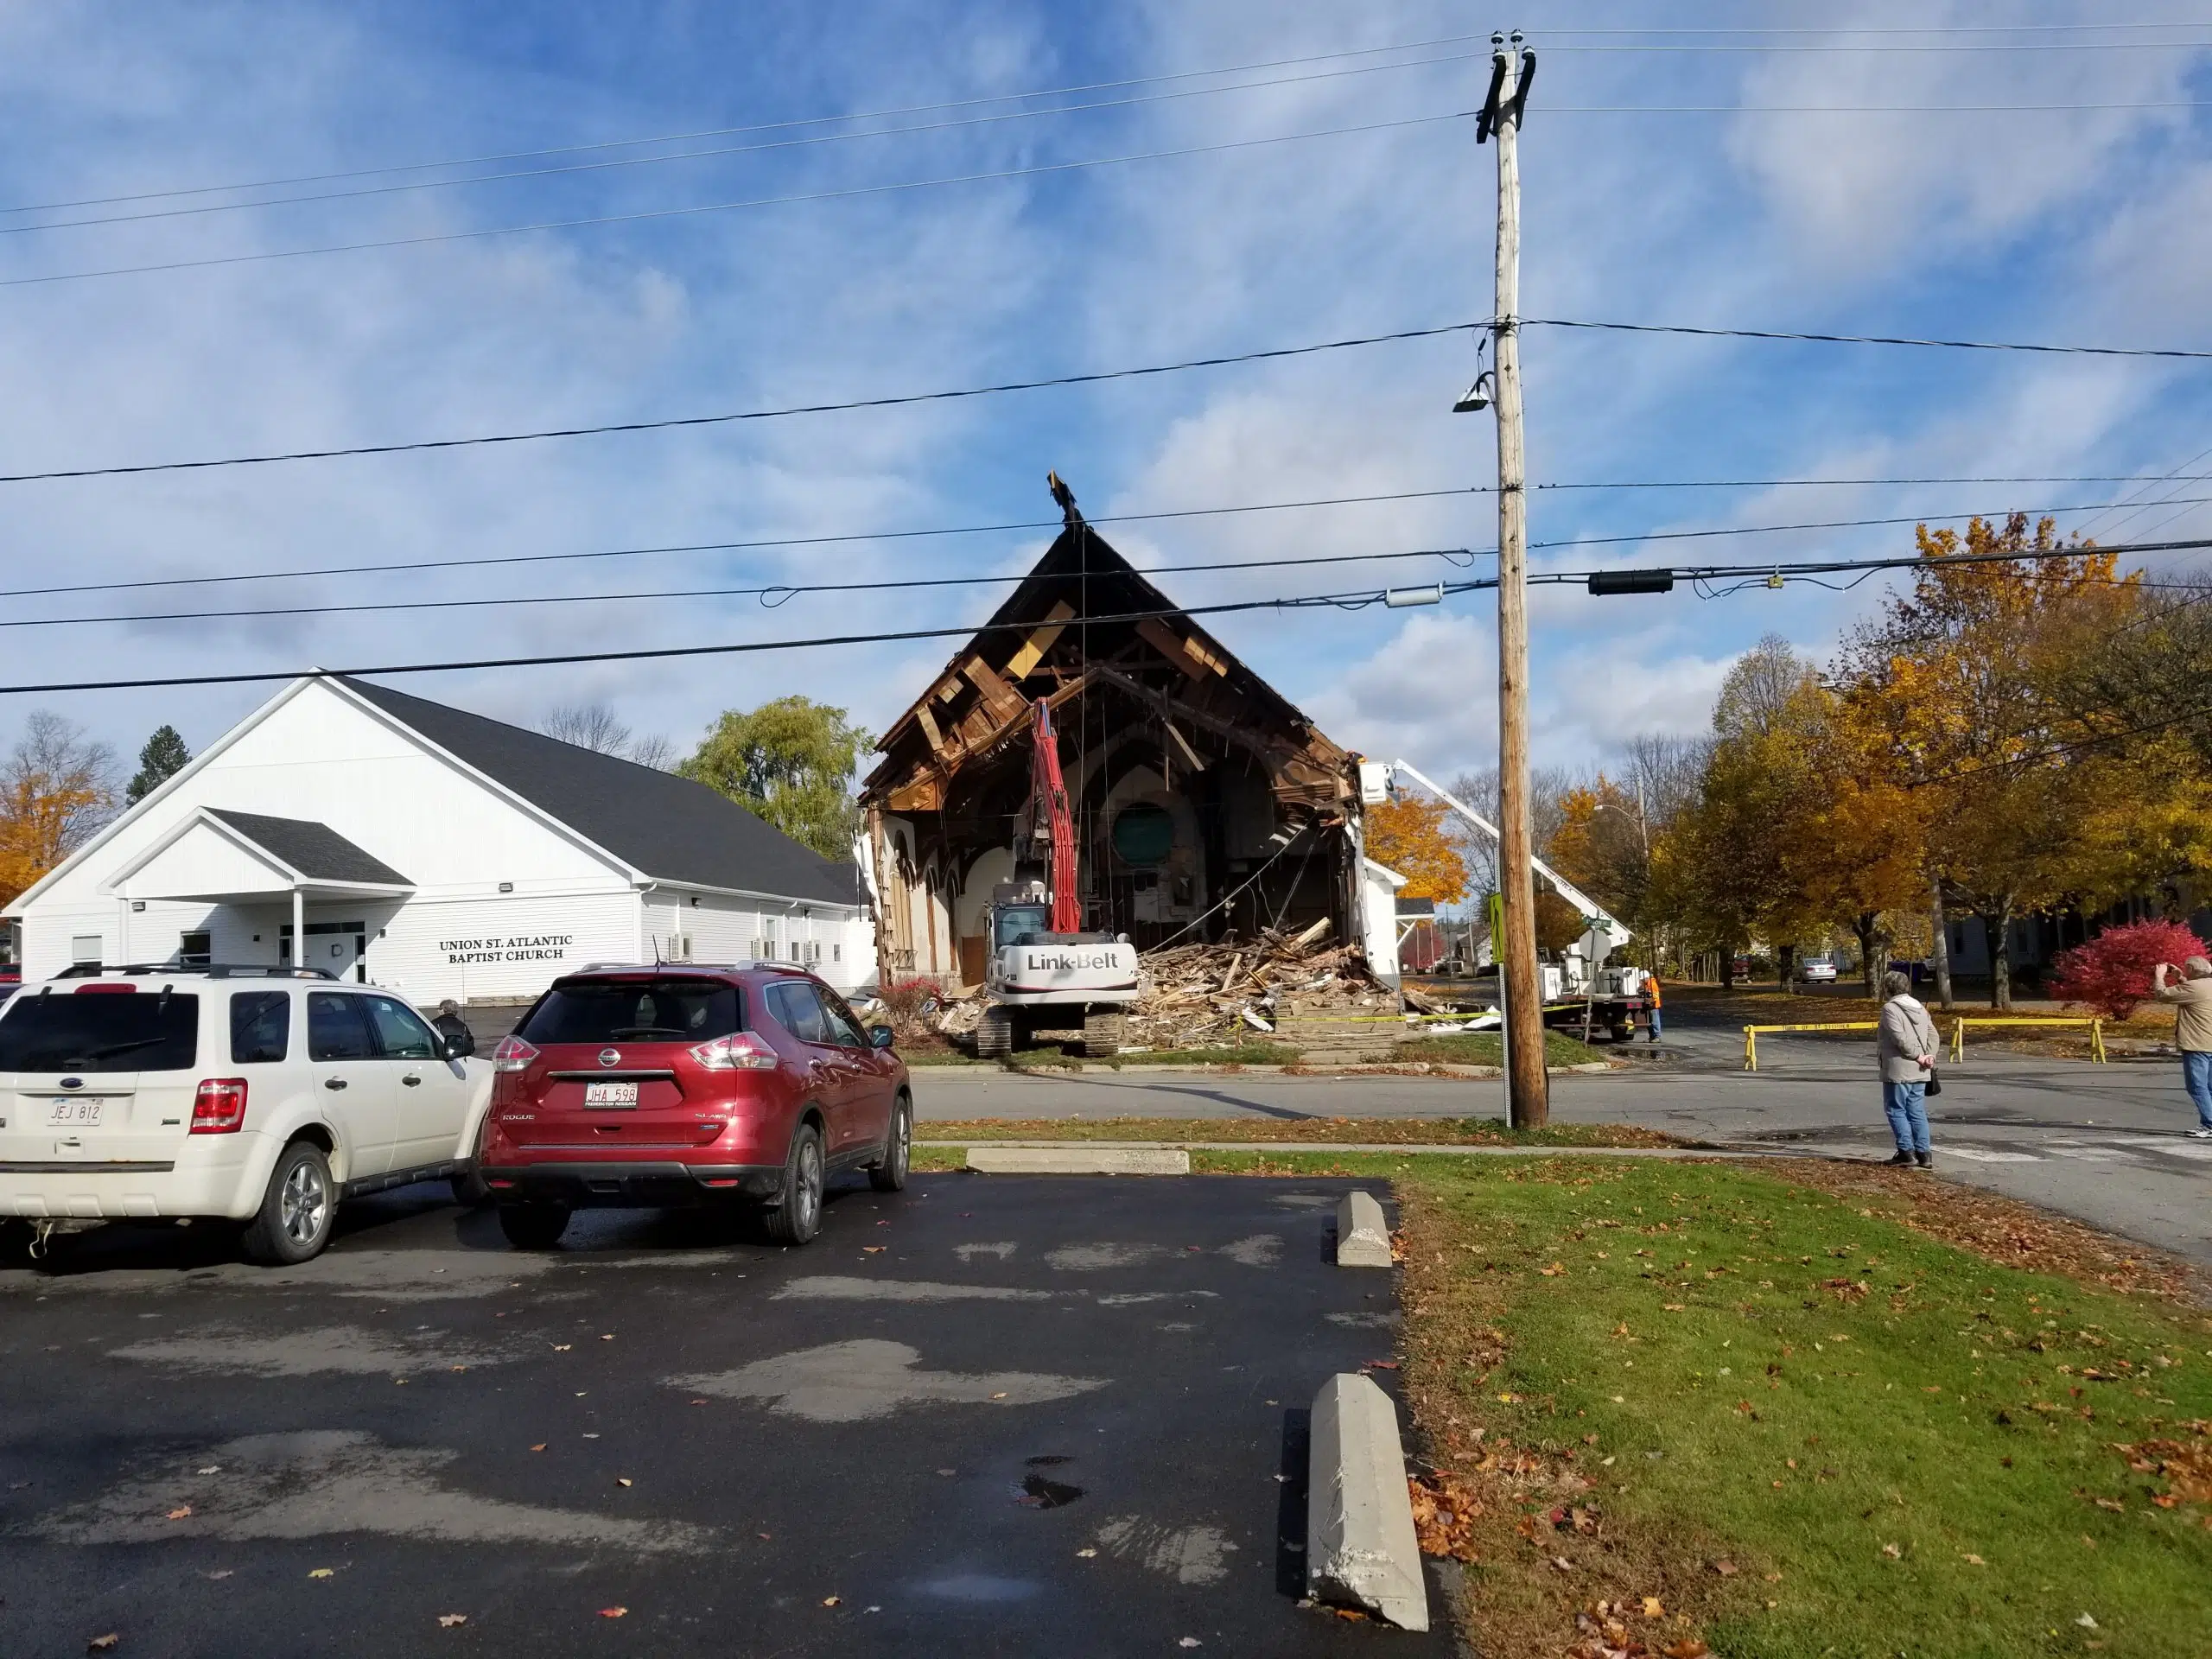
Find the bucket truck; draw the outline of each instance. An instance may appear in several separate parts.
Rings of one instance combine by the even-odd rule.
[[[1085,1052],[1095,1058],[1116,1053],[1123,1040],[1125,1009],[1139,995],[1139,953],[1125,935],[1082,931],[1074,827],[1048,702],[1039,700],[1032,707],[1033,763],[1030,795],[1016,831],[1017,864],[1043,862],[1044,876],[995,885],[988,916],[990,950],[983,980],[986,1005],[976,1033],[979,1058],[1002,1058],[1021,1045],[1033,1029],[1082,1026]]]
[[[1605,1028],[1617,1041],[1626,1040],[1633,1032],[1636,1015],[1649,1007],[1643,970],[1631,966],[1606,968],[1606,957],[1631,938],[1630,930],[1540,859],[1532,861],[1537,877],[1581,914],[1584,933],[1554,961],[1540,963],[1547,1024]],[[1494,842],[1500,839],[1497,828],[1405,761],[1361,762],[1362,801],[1371,805],[1387,798],[1393,783],[1401,778],[1420,786]]]

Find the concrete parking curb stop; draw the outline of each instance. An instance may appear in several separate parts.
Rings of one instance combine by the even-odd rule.
[[[1336,1262],[1341,1268],[1392,1268],[1393,1261],[1387,1222],[1377,1199],[1370,1192],[1356,1189],[1343,1195],[1338,1208]]]
[[[1426,1631],[1429,1627],[1427,1600],[1395,1407],[1370,1377],[1353,1372],[1331,1376],[1314,1400],[1311,1420],[1306,1546],[1307,1592],[1314,1600],[1358,1606],[1408,1630]]]
[[[1052,1147],[976,1145],[967,1148],[965,1168],[975,1173],[1019,1174],[1186,1175],[1191,1172],[1188,1151],[1095,1146]]]

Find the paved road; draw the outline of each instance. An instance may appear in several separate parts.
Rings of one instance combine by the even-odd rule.
[[[461,1212],[423,1186],[348,1206],[339,1245],[302,1269],[251,1268],[210,1230],[105,1231],[79,1240],[54,1274],[1,1267],[0,1654],[81,1656],[92,1637],[118,1632],[118,1657],[288,1654],[1180,1655],[1449,1651],[1446,1632],[1416,1639],[1300,1610],[1304,1409],[1325,1376],[1391,1351],[1391,1281],[1328,1266],[1322,1244],[1342,1182],[1053,1180],[922,1176],[904,1196],[842,1192],[817,1243],[788,1253],[744,1243],[696,1219],[635,1211],[582,1217],[558,1253],[511,1252],[487,1212]]]
[[[2177,1062],[2145,1059],[2102,1065],[1972,1050],[1963,1065],[1942,1067],[1944,1092],[1929,1105],[1939,1165],[1944,1174],[2077,1217],[2091,1224],[2212,1264],[2212,1144],[2185,1138],[2196,1119],[2181,1090]],[[1740,1071],[1740,1036],[1693,1032],[1674,1036],[1656,1059],[1639,1048],[1629,1069],[1599,1076],[1561,1074],[1554,1077],[1553,1115],[1562,1122],[1632,1122],[1700,1140],[1840,1156],[1887,1158],[1891,1147],[1871,1058],[1859,1048],[1819,1038],[1768,1046],[1758,1075]],[[915,1072],[919,1135],[928,1138],[927,1121],[976,1117],[1500,1116],[1504,1111],[1499,1083],[1432,1077],[1307,1077],[1090,1073],[1064,1077],[925,1070]]]

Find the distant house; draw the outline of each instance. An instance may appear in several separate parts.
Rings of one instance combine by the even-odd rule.
[[[556,976],[594,961],[778,959],[804,963],[848,990],[874,981],[873,920],[857,868],[828,861],[704,785],[347,676],[314,675],[293,682],[22,894],[6,911],[19,924],[25,978],[47,978],[75,963],[299,963],[401,990],[416,1003],[532,999]]]
[[[1434,900],[1427,898],[1409,898],[1400,894],[1395,900],[1398,962],[1403,973],[1427,973],[1450,953],[1450,947],[1436,916]]]

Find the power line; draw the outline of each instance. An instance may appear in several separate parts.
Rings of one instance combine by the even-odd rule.
[[[1016,585],[1028,579],[1028,571],[1001,574],[874,580],[818,583],[770,583],[742,587],[715,587],[664,590],[486,596],[460,599],[376,601],[348,604],[306,604],[251,608],[41,618],[0,617],[0,629],[134,623],[261,619],[270,617],[494,608],[514,607],[705,598],[759,597],[766,608],[777,608],[794,597],[826,593],[846,594],[946,588],[999,584]],[[1281,557],[1132,568],[1141,576],[1415,559],[1442,558],[1469,566],[1479,555],[1463,548]]]
[[[2187,99],[2101,102],[1908,105],[1544,105],[1544,116],[1610,114],[2037,114],[2054,112],[2117,111],[2207,108],[2203,100]]]
[[[618,224],[669,219],[747,209],[858,198],[969,183],[1001,181],[1110,166],[1235,151],[1283,143],[1404,129],[1474,118],[1479,111],[1464,111],[1116,156],[1078,159],[988,171],[696,205],[359,241],[1,278],[0,288],[43,285],[142,274],[160,273],[395,248],[422,246],[550,231],[603,227]]]
[[[2212,28],[2212,22],[2171,21],[2055,24],[2036,23],[1967,25],[1758,26],[1595,27],[1548,28],[1541,32],[1547,40],[1558,36],[1680,35],[1925,35],[2151,31]]]
[[[1128,368],[960,388],[740,411],[482,435],[182,461],[54,469],[0,475],[0,484],[118,476],[449,449],[686,428],[957,400],[984,396],[1092,384],[1279,359],[1493,328],[1491,319]],[[2135,348],[1739,329],[1531,317],[1522,326],[1781,340],[2186,359],[2212,359],[2212,351],[2169,348]]]
[[[1876,41],[1866,43],[1647,44],[1577,44],[1570,42],[1545,42],[1544,52],[1583,54],[1853,54],[1904,53],[1919,54],[2044,52],[2077,53],[2099,49],[2152,51],[2156,50],[2196,51],[2212,48],[2212,41],[2095,41],[1955,43]],[[2177,25],[2184,29],[2202,25]]]
[[[0,686],[0,696],[274,683],[305,677],[385,676],[760,653],[995,633],[1027,633],[1034,628],[1033,622],[973,625],[791,639],[762,639],[711,645],[475,659],[422,662],[349,668],[272,671]],[[1385,589],[1372,589],[1343,594],[1268,598],[1089,617],[1084,620],[1092,626],[1268,609],[1284,610],[1314,608],[1360,609],[1386,602]],[[1480,583],[1441,584],[1442,594],[1468,591]]]
[[[232,213],[285,206],[364,199],[404,193],[593,173],[951,130],[1268,88],[1469,60],[1480,54],[1464,54],[1366,65],[1227,85],[1138,94],[1119,99],[1034,109],[1007,111],[905,126],[805,136],[664,155],[626,157],[446,179],[410,181],[251,200],[201,204],[33,224],[0,226],[0,237]]]
[[[1486,40],[1485,34],[1469,34],[1219,67],[1065,86],[962,99],[547,148],[304,175],[0,207],[0,215],[57,211],[198,195],[341,181],[404,172],[503,164],[511,162],[793,130],[836,123],[893,118],[1042,98],[1058,97],[1343,60],[1346,59],[1430,49]]]
[[[1005,393],[1095,384],[1287,358],[1450,334],[1488,326],[1465,322],[1134,367],[960,388],[729,412],[467,436],[184,461],[49,470],[0,476],[0,484],[184,471],[511,444],[554,439],[703,427],[801,416],[946,402]]]
[[[2212,350],[2104,346],[2064,344],[2006,342],[1934,338],[1867,335],[1542,318],[1522,318],[1522,325],[1618,332],[1807,342],[1891,346],[2128,358],[2212,359]]]
[[[575,563],[698,553],[761,551],[986,534],[1058,531],[1063,521],[1056,518],[719,542],[654,544],[578,551],[476,556],[328,566],[296,566],[284,569],[73,583],[0,589],[0,600],[346,576]],[[1560,492],[1812,486],[2128,482],[2138,474],[1923,478],[1789,478],[1750,480],[1562,482],[1538,485],[1536,489]],[[1495,494],[1495,486],[1457,486],[1347,496],[1093,515],[1093,525],[1154,522]],[[1816,528],[1860,527],[1975,515],[1954,513],[1673,532],[1652,531],[1605,540],[1633,542],[1710,535],[1766,533]],[[1546,549],[1604,543],[1599,538],[1573,537],[1535,544]],[[2055,513],[2099,510],[2085,505],[2031,510]],[[262,613],[203,613],[207,615],[258,614]],[[100,620],[149,620],[141,616]]]

